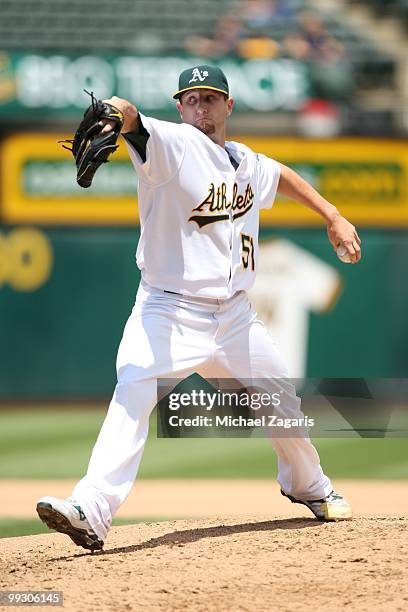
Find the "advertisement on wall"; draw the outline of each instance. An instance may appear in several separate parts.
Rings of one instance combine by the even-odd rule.
[[[137,177],[129,160],[126,147],[122,141],[118,150],[96,175],[90,189],[81,189],[76,182],[76,168],[72,157],[57,141],[70,137],[66,134],[22,133],[10,137],[4,141],[1,150],[1,168],[3,179],[1,186],[1,220],[7,223],[34,223],[82,225],[134,225],[138,223],[137,202]],[[345,216],[358,225],[396,227],[408,225],[408,149],[403,141],[344,138],[330,141],[283,138],[239,138],[253,150],[279,160],[296,170],[328,200],[336,204]],[[278,197],[272,209],[261,212],[261,222],[277,226],[320,225],[322,221],[316,214],[298,204]]]
[[[175,114],[172,93],[180,72],[194,64],[206,63],[205,59],[188,56],[153,56],[88,54],[82,55],[4,52],[0,53],[0,114],[20,114],[27,111],[60,114],[75,114],[89,104],[89,99],[84,90],[94,91],[98,98],[106,99],[114,94],[131,100],[135,99],[144,113],[153,112],[157,115],[169,113]],[[306,67],[300,62],[288,58],[245,60],[231,59],[220,60],[218,64],[228,75],[237,110],[256,111],[295,110],[308,98],[310,85]],[[165,78],[153,78],[152,75],[165,75]]]

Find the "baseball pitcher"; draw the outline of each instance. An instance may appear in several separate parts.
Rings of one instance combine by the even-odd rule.
[[[312,209],[326,221],[329,240],[335,250],[343,244],[353,264],[361,260],[360,240],[354,227],[310,185],[291,169],[239,143],[226,140],[226,123],[234,107],[226,76],[217,66],[201,65],[182,71],[174,98],[181,118],[180,125],[144,116],[130,101],[114,97],[103,102],[93,100],[74,139],[72,148],[78,169],[78,182],[87,188],[97,168],[115,149],[119,133],[124,138],[139,181],[138,191],[141,233],[136,256],[141,278],[135,304],[125,327],[117,358],[117,383],[107,415],[94,448],[86,475],[80,480],[67,500],[45,497],[36,504],[39,516],[50,528],[66,534],[78,545],[91,550],[102,549],[114,516],[133,486],[148,434],[149,416],[157,401],[157,380],[161,378],[182,379],[197,371],[203,378],[260,379],[272,385],[274,379],[286,379],[289,375],[285,362],[246,296],[257,273],[259,210],[271,207],[278,192]],[[293,502],[306,505],[319,520],[351,519],[351,507],[343,497],[335,492],[329,478],[322,470],[318,454],[308,436],[274,437],[271,441],[278,458],[278,480],[283,495]],[[293,387],[288,384],[284,412],[289,417],[301,416],[300,402]]]

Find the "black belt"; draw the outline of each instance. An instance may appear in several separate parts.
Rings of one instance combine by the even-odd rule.
[[[175,292],[166,290],[163,290],[164,294],[165,293],[176,295],[181,296],[183,295],[180,293]]]

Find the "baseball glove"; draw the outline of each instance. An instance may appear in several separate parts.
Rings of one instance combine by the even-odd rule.
[[[124,120],[123,114],[116,108],[108,103],[97,100],[91,92],[90,94],[92,103],[85,112],[82,120],[72,140],[58,141],[65,143],[70,143],[71,147],[63,145],[62,146],[73,153],[77,169],[77,182],[81,187],[86,188],[91,186],[93,178],[100,165],[107,162],[109,157],[118,147],[116,143],[121,131]],[[101,134],[104,124],[99,122],[104,119],[114,122],[112,129],[108,132]]]

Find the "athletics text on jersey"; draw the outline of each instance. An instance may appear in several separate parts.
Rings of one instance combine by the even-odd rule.
[[[230,219],[229,210],[233,211],[231,220],[234,221],[248,212],[252,208],[254,197],[250,182],[246,186],[244,195],[238,194],[238,184],[234,182],[232,200],[228,202],[227,195],[227,186],[225,182],[216,188],[213,182],[211,183],[207,197],[191,212],[196,213],[190,217],[189,221],[195,221],[200,228],[211,223]]]

